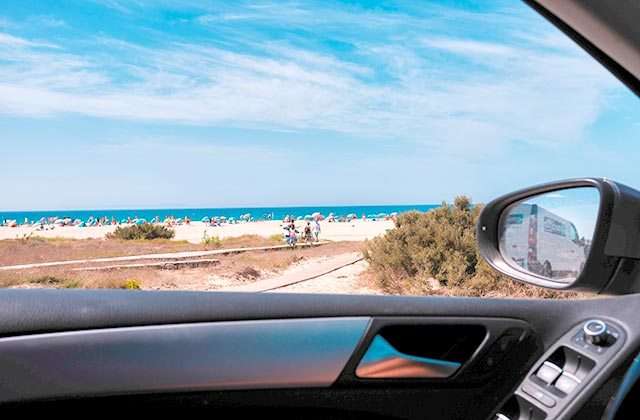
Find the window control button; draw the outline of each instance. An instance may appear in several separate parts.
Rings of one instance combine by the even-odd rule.
[[[554,399],[550,397],[541,391],[538,390],[528,384],[524,384],[522,387],[522,391],[526,394],[532,397],[544,405],[549,408],[554,407],[556,403]]]
[[[548,384],[551,384],[559,377],[563,370],[551,362],[545,361],[541,367],[537,371],[536,375],[539,379]]]
[[[556,382],[555,387],[566,394],[570,394],[580,383],[580,380],[575,376],[565,372],[563,372]]]

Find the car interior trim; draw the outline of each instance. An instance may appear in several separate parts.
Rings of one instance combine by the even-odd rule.
[[[0,402],[28,400],[57,397],[108,395],[114,394],[204,390],[327,387],[334,383],[365,333],[370,320],[365,317],[346,317],[206,323],[107,329],[9,337],[0,340]]]

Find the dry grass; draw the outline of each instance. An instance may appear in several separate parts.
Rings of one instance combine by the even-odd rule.
[[[202,250],[202,246],[181,241],[160,240],[144,241],[122,241],[110,239],[71,239],[57,238],[44,240],[33,237],[27,240],[0,240],[0,265],[10,265],[42,262],[125,256],[156,253]]]
[[[114,270],[82,271],[75,270],[79,266],[66,266],[10,271],[0,271],[0,287],[40,287],[57,288],[72,287],[95,288],[124,288],[126,283],[135,279],[141,289],[213,290],[229,285],[259,280],[266,276],[275,274],[304,259],[335,255],[359,250],[363,247],[361,242],[336,242],[320,246],[301,249],[285,249],[273,251],[254,251],[218,256],[219,264],[210,266],[172,270],[145,267]],[[131,241],[80,240],[71,242],[65,241],[28,243],[18,248],[28,263],[34,261],[26,259],[29,250],[38,249],[48,256],[44,261],[64,260],[63,256],[78,255],[81,244],[89,243],[89,250],[82,251],[105,256],[102,252],[127,253],[123,255],[135,255],[143,253],[139,248],[129,248]],[[143,249],[154,252],[180,251],[190,249],[203,249],[201,245],[191,245],[186,249],[181,245],[175,246],[151,240],[152,244],[142,243]],[[263,246],[268,239],[257,237],[242,237],[225,244],[224,248],[256,246]],[[71,250],[64,248],[59,254],[60,246],[68,246]],[[93,264],[90,266],[99,266],[105,264]],[[10,249],[5,242],[5,250]],[[40,279],[46,278],[52,278],[46,281]]]
[[[236,248],[268,246],[283,244],[282,240],[277,241],[273,238],[266,238],[255,235],[245,235],[239,237],[223,239],[221,247],[208,246],[203,244],[192,244],[186,241],[178,241],[161,239],[120,241],[116,239],[87,239],[45,238],[36,236],[7,240],[0,240],[0,265],[11,265],[43,262],[127,256],[157,253],[163,253],[231,248]]]
[[[417,282],[410,279],[405,279],[403,287],[396,293],[391,293],[387,290],[382,291],[380,287],[378,274],[370,267],[359,275],[359,282],[362,287],[381,290],[383,294],[395,294],[425,296],[470,297],[502,298],[523,299],[591,299],[598,296],[593,294],[573,292],[554,291],[524,284],[510,279],[501,282],[497,288],[490,288],[476,289],[461,287],[442,285],[435,278]],[[405,284],[412,284],[414,287],[407,288]]]
[[[281,235],[273,235],[272,237],[268,238],[256,235],[241,235],[243,236],[222,239],[222,248],[237,248],[252,247],[269,246],[285,244]]]

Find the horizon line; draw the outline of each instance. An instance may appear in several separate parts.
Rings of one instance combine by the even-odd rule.
[[[239,209],[275,209],[298,208],[321,208],[344,207],[369,207],[392,206],[401,206],[405,207],[410,206],[440,206],[441,204],[415,204],[368,204],[360,205],[356,204],[344,205],[302,205],[280,206],[270,206],[222,207],[165,207],[133,208],[117,208],[95,209],[47,209],[25,210],[0,210],[0,213],[16,213],[39,212],[55,212],[102,211],[110,211],[159,210],[203,210],[214,209],[218,210]]]

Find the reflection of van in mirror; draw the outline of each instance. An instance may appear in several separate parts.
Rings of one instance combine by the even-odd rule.
[[[503,231],[500,241],[500,250],[507,259],[524,270],[552,279],[575,279],[583,268],[589,246],[588,241],[580,238],[576,228],[572,222],[557,215],[536,204],[521,203],[507,211],[506,217],[503,221]]]

